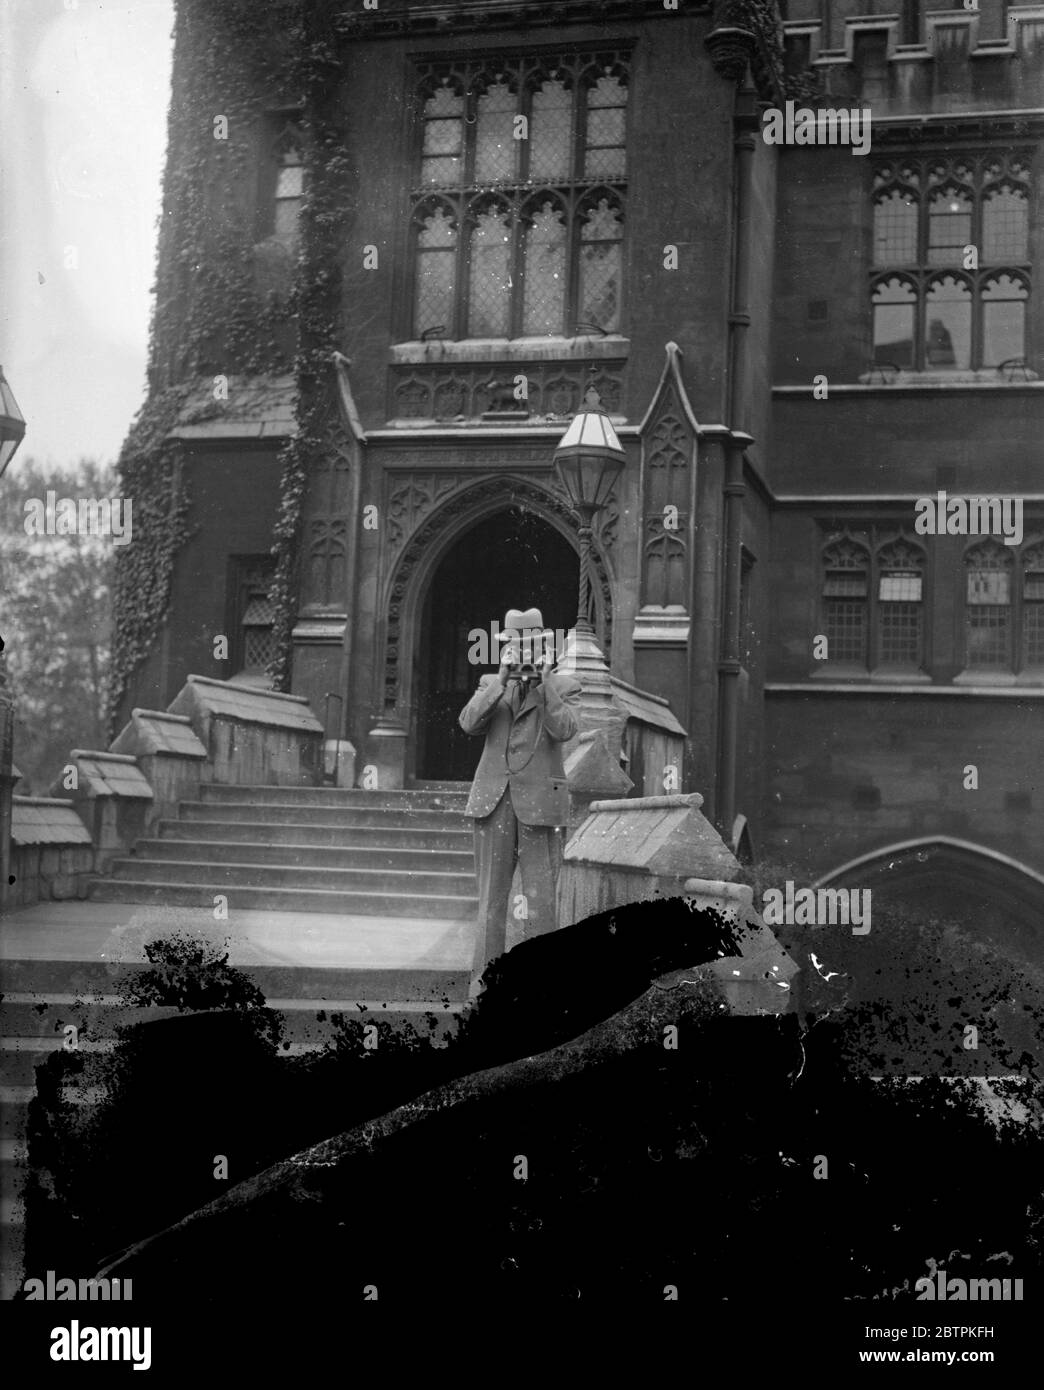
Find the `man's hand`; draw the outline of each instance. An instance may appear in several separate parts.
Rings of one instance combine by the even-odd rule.
[[[511,670],[518,664],[518,656],[516,644],[512,642],[506,642],[502,649],[502,658],[498,673],[498,678],[502,686],[506,688]]]
[[[541,658],[536,662],[535,667],[536,674],[535,679],[538,685],[543,684],[546,680],[551,671],[554,661],[554,657],[551,652],[545,651]]]

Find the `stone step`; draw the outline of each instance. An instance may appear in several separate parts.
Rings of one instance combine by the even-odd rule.
[[[423,898],[396,893],[337,891],[299,887],[290,888],[237,886],[231,890],[228,884],[174,881],[162,882],[109,878],[90,882],[88,899],[97,902],[135,903],[213,909],[216,894],[227,896],[229,912],[242,908],[296,912],[317,912],[372,916],[404,916],[428,919],[463,918],[477,914],[477,897],[427,895]]]
[[[378,892],[391,897],[421,895],[425,898],[458,898],[477,893],[474,873],[424,870],[348,869],[241,862],[190,861],[181,859],[155,860],[144,858],[115,859],[111,866],[111,878],[119,882],[197,884],[226,888],[306,889],[326,893],[364,893]],[[423,916],[422,901],[417,904]]]
[[[0,1197],[0,1229],[0,1241],[6,1241],[8,1229],[12,1227],[24,1227],[24,1204],[21,1194]]]
[[[79,1030],[77,1040],[83,1047],[90,1041],[113,1039],[119,1027],[141,1020],[144,1010],[125,1004],[117,994],[105,994],[86,999],[71,993],[52,992],[43,997],[32,993],[5,994],[0,1005],[0,1033],[4,1041],[37,1042],[44,1052],[64,1046],[64,1026],[71,1023]],[[455,1030],[461,1003],[398,1000],[385,1002],[369,998],[349,999],[270,999],[267,1006],[281,1015],[284,1039],[294,1044],[314,1048],[323,1046],[335,1037],[334,1016],[353,1018],[398,1030],[409,1027],[428,1035],[427,1014],[438,1018],[437,1038]],[[177,1014],[176,1008],[150,1009],[148,1017]]]
[[[214,842],[204,838],[195,839],[140,839],[134,847],[134,860],[167,860],[254,865],[378,871],[386,875],[390,872],[448,872],[472,876],[474,869],[474,854],[470,842],[467,848],[418,850],[414,848],[341,846],[298,843],[267,844],[238,841]]]
[[[408,811],[431,810],[463,811],[468,795],[467,790],[401,789],[383,791],[355,788],[258,786],[205,783],[200,786],[200,801],[211,803],[261,805],[266,804],[280,804],[353,808],[376,808]]]
[[[25,1173],[27,1162],[27,1149],[25,1139],[0,1139],[0,1199],[10,1199],[20,1196],[23,1190]]]
[[[253,820],[213,820],[194,815],[186,820],[161,820],[156,829],[164,840],[205,841],[211,843],[246,843],[270,845],[293,845],[299,843],[305,834],[311,846],[345,847],[346,827],[340,824],[309,823],[305,832],[295,823],[261,822]],[[473,836],[470,820],[459,828],[420,828],[390,824],[351,827],[351,848],[365,848],[413,850],[421,854],[439,850],[455,850],[473,853]]]
[[[26,1132],[26,1121],[28,1104],[35,1094],[35,1084],[0,1084],[0,1138],[24,1140]]]
[[[0,1243],[0,1301],[12,1301],[23,1286],[24,1274],[24,1227],[20,1226],[4,1227],[3,1239]]]
[[[57,1040],[35,1037],[5,1037],[0,1038],[0,1070],[6,1083],[15,1086],[35,1087],[35,1068],[52,1052],[63,1045],[64,1037]],[[99,1052],[110,1051],[115,1044],[112,1038],[94,1039],[80,1036],[77,1040],[79,1050],[86,1052]]]
[[[387,968],[260,965],[239,965],[269,1000],[307,1000],[329,1008],[339,1001],[403,1001],[412,1006],[425,1002],[433,1007],[465,1000],[470,977],[466,968]],[[119,966],[100,960],[72,960],[10,959],[3,962],[4,1004],[31,996],[44,1004],[69,997],[91,1004],[94,998],[111,998],[116,980],[148,968],[144,964]],[[474,930],[473,922],[459,921],[454,924],[469,934]]]
[[[253,822],[300,826],[337,826],[344,832],[364,828],[379,828],[390,833],[392,844],[399,829],[471,830],[472,820],[455,811],[431,809],[410,810],[375,806],[344,807],[295,803],[286,800],[262,803],[229,800],[225,801],[187,801],[179,804],[179,819],[183,821],[208,820],[240,821],[247,818]]]

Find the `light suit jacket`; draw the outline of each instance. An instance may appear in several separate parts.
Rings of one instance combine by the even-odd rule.
[[[564,826],[569,820],[569,795],[563,765],[561,744],[574,736],[578,729],[577,714],[581,685],[574,677],[552,671],[541,684],[532,684],[522,707],[513,712],[513,702],[519,698],[512,682],[503,688],[497,675],[483,675],[477,690],[459,716],[459,725],[467,734],[485,734],[486,741],[464,814],[480,819],[493,813],[507,785],[518,821],[533,826]],[[505,755],[510,758],[510,771]]]

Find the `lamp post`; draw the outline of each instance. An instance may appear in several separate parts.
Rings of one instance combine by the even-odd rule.
[[[613,424],[601,404],[597,390],[591,385],[586,391],[584,404],[574,417],[554,454],[555,467],[573,508],[579,516],[580,562],[577,632],[594,635],[590,621],[590,577],[593,518],[608,500],[627,460]]]
[[[7,689],[4,651],[0,648],[0,910],[6,906],[9,895],[10,854],[12,825],[13,753],[14,706]],[[0,478],[6,469],[25,434],[25,423],[3,371],[0,366]]]
[[[590,620],[593,518],[606,504],[626,464],[626,456],[613,425],[592,384],[586,391],[584,402],[567,429],[554,454],[554,468],[579,519],[580,565],[577,619],[559,669],[572,671],[582,686],[580,717],[581,731],[605,729],[610,753],[617,759],[624,717],[614,697],[609,669]]]

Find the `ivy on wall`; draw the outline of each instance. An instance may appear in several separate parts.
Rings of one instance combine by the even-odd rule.
[[[113,654],[108,704],[112,732],[134,674],[154,651],[170,607],[177,554],[191,533],[191,499],[169,433],[190,393],[215,375],[245,375],[294,370],[298,434],[281,451],[280,503],[273,534],[276,569],[272,592],[276,655],[268,671],[277,689],[289,689],[303,507],[308,477],[325,447],[334,387],[332,353],[343,344],[343,268],[354,175],[346,146],[348,102],[343,91],[345,16],[343,0],[177,0],[173,84],[148,373],[149,394],[117,462],[122,495],[134,501],[135,541],[116,551]],[[302,111],[305,175],[297,262],[273,288],[273,243],[258,242],[257,179],[262,119],[267,111],[289,107]],[[776,0],[716,0],[715,29],[708,38],[717,68],[739,76],[752,55],[768,86],[780,85],[781,31]],[[225,118],[227,138],[216,138],[218,118]]]
[[[177,555],[190,534],[191,499],[179,463],[177,446],[167,439],[190,392],[221,374],[234,386],[236,376],[291,370],[289,349],[296,307],[292,268],[275,286],[258,239],[256,182],[263,116],[267,110],[301,101],[302,10],[314,8],[302,0],[177,0],[175,28],[175,57],[148,367],[148,398],[129,432],[117,463],[121,495],[134,500],[133,544],[116,549],[113,652],[108,699],[110,731],[116,733],[121,707],[134,675],[154,650],[170,607]]]
[[[274,532],[276,571],[270,595],[274,612],[275,657],[268,670],[277,690],[288,690],[291,672],[291,635],[295,617],[302,513],[308,477],[324,450],[334,387],[333,354],[342,342],[343,264],[351,206],[352,169],[345,149],[348,103],[342,88],[343,58],[334,24],[341,6],[331,0],[312,0],[303,21],[303,57],[305,195],[300,215],[300,255],[295,300],[298,322],[298,349],[295,361],[297,434],[283,449],[280,506]]]

